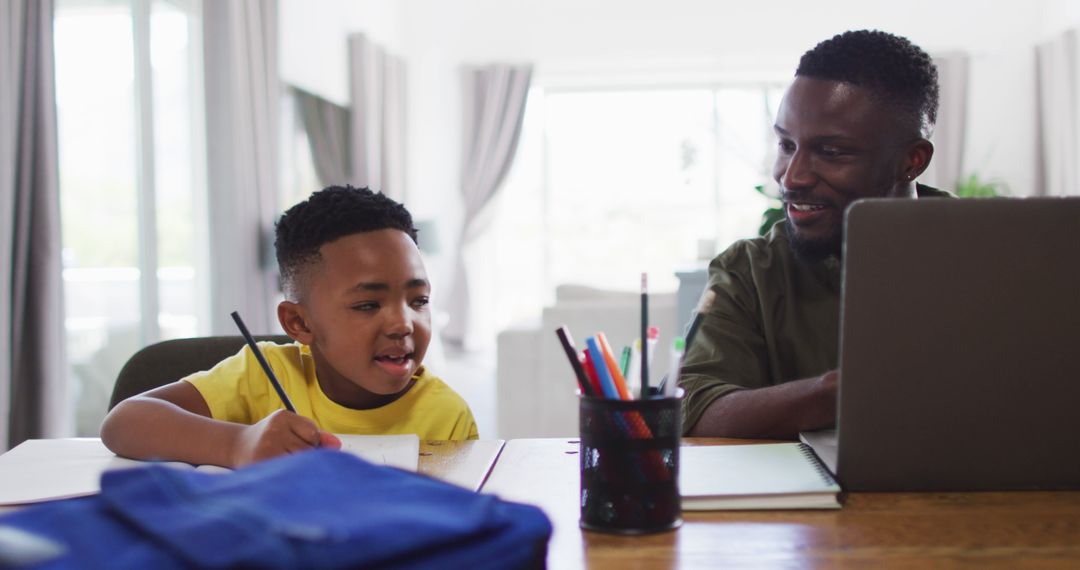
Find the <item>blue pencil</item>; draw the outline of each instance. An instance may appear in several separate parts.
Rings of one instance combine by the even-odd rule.
[[[586,344],[598,376],[605,397],[612,399],[620,399],[620,397],[610,372],[607,367],[602,350],[595,337],[587,337]]]

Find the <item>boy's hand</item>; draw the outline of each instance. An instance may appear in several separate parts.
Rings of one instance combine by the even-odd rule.
[[[278,456],[306,450],[317,447],[341,448],[340,440],[332,434],[319,430],[316,424],[310,419],[285,410],[278,410],[257,423],[243,428],[239,433],[231,454],[231,463],[234,468]]]

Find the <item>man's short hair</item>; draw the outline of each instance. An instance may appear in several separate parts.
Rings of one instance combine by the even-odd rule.
[[[844,32],[820,43],[802,56],[795,75],[849,83],[869,90],[913,119],[923,136],[929,136],[936,121],[939,102],[938,72],[930,56],[905,38],[880,31],[861,30]]]
[[[413,241],[417,242],[417,232],[409,212],[403,205],[383,195],[364,188],[356,188],[347,185],[328,187],[311,195],[308,199],[289,208],[276,223],[275,247],[282,288],[287,298],[295,301],[302,288],[302,274],[307,267],[320,259],[319,249],[325,244],[349,235],[385,229],[397,229],[407,234]]]

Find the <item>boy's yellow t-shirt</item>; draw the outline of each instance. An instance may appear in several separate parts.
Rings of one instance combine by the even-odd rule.
[[[299,414],[314,420],[321,429],[332,433],[376,435],[387,434],[417,434],[421,440],[461,440],[478,438],[478,430],[471,411],[465,401],[444,382],[421,367],[414,377],[415,382],[405,394],[390,404],[370,410],[356,410],[338,404],[325,395],[316,379],[315,362],[308,346],[298,343],[283,345],[270,342],[259,342],[259,347]],[[218,363],[214,368],[185,377],[203,396],[214,419],[246,424],[254,424],[284,406],[251,350],[246,345],[240,352]]]

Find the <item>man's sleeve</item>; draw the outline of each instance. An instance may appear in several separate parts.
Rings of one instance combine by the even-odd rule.
[[[688,347],[679,382],[685,393],[682,401],[683,433],[687,434],[699,420],[707,407],[716,399],[740,388],[756,388],[765,386],[767,381],[767,360],[765,343],[760,322],[760,303],[748,271],[732,270],[731,265],[747,261],[745,256],[720,256],[710,266],[709,288],[717,294],[711,309],[705,315],[692,345]]]

